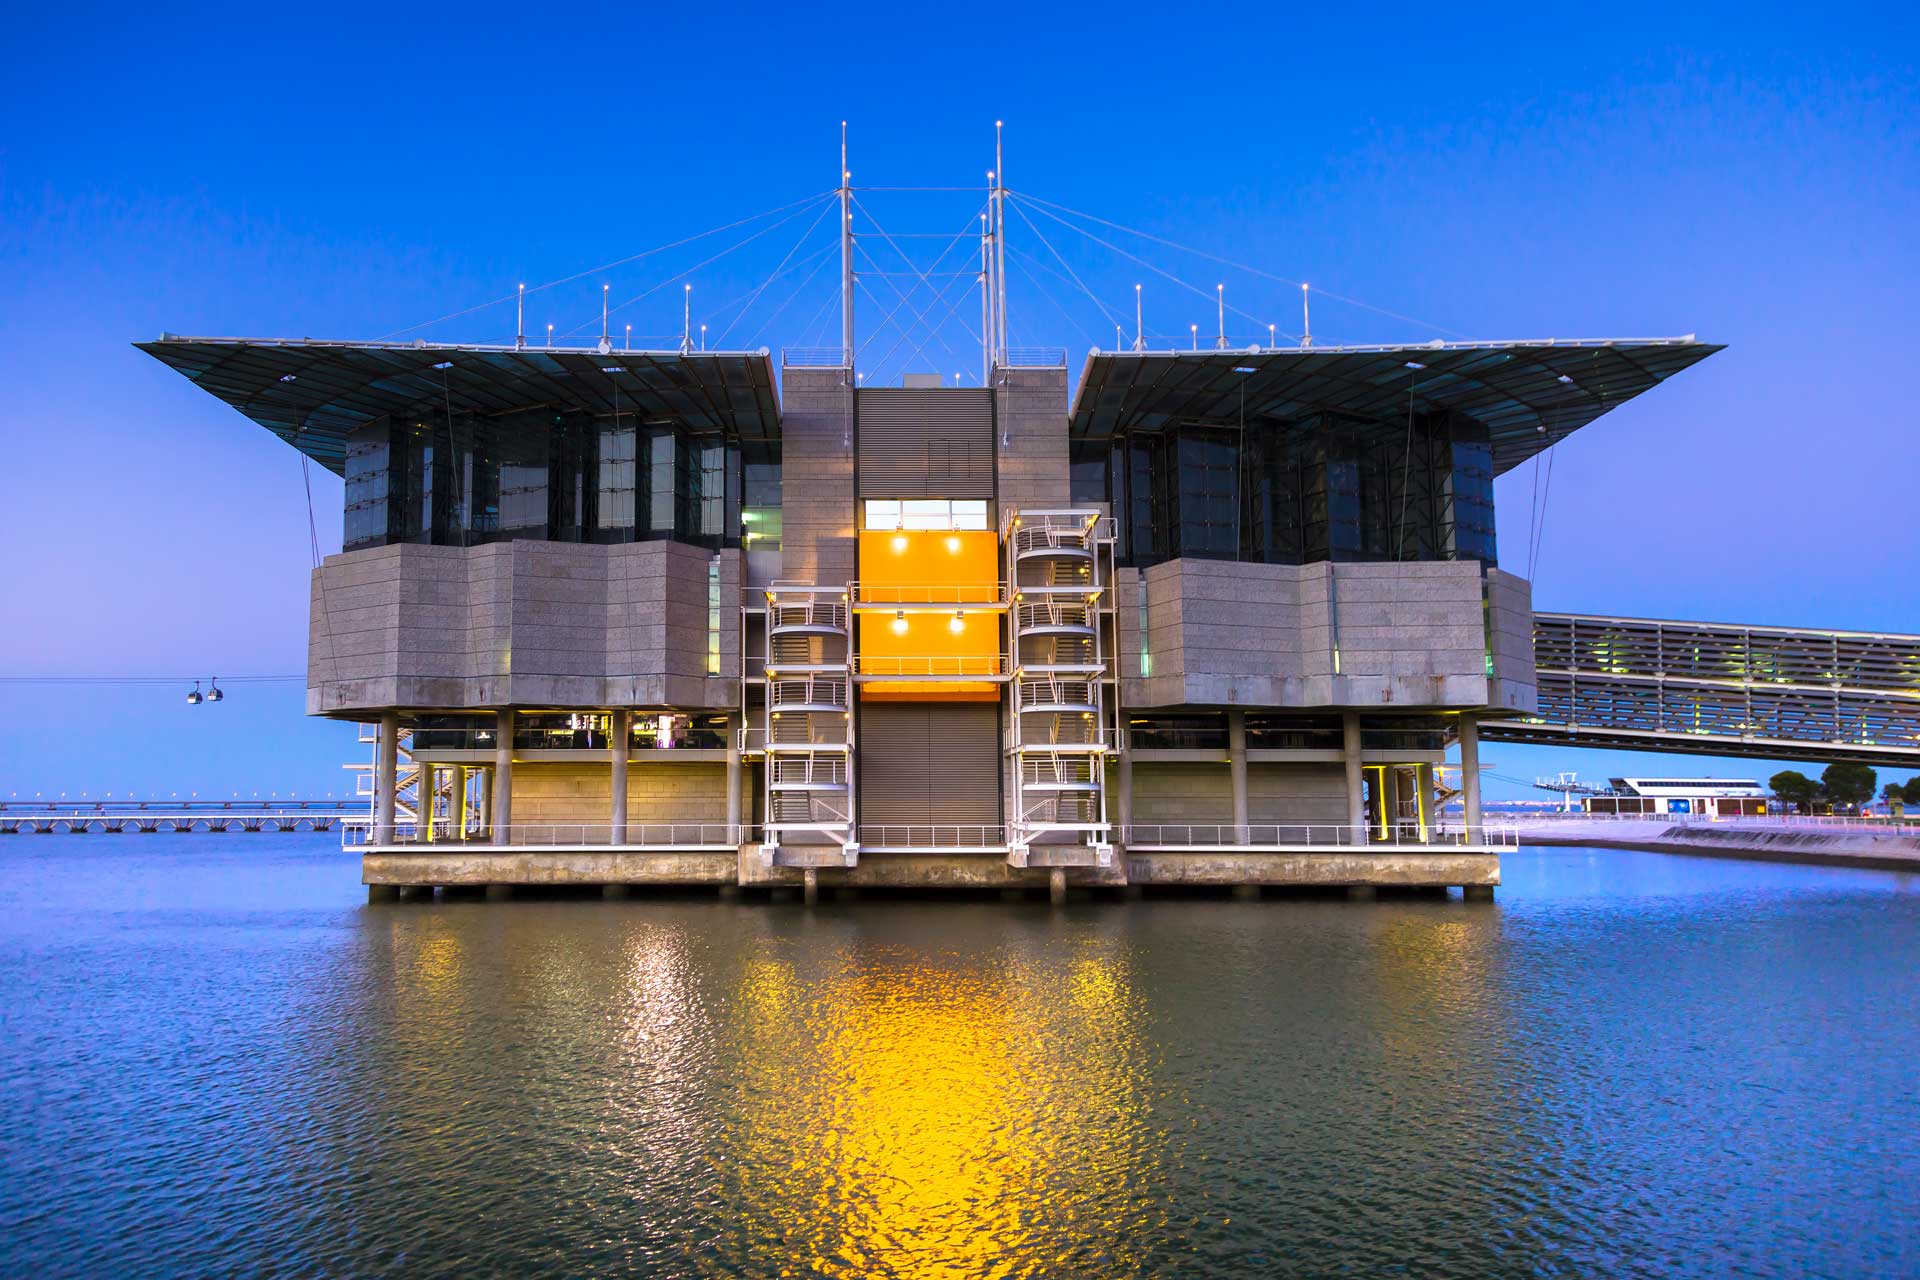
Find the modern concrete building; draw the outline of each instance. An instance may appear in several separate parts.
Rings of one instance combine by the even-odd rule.
[[[1529,583],[1498,566],[1492,479],[1718,348],[1694,341],[1459,343],[1397,347],[1091,352],[1071,384],[1065,353],[992,350],[986,387],[862,386],[846,351],[719,352],[164,338],[142,348],[346,478],[345,548],[312,573],[309,713],[378,725],[378,787],[363,869],[371,887],[543,883],[966,887],[1189,885],[1494,886],[1503,837],[1480,822],[1476,723],[1537,710]],[[1456,740],[1464,760],[1464,822],[1438,822],[1433,771]],[[401,796],[403,746],[419,783]]]

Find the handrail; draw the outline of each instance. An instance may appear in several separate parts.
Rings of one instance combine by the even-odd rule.
[[[1008,584],[1003,581],[988,583],[979,582],[915,584],[879,584],[857,581],[850,584],[854,603],[886,605],[909,604],[961,605],[972,604],[1004,605],[1008,600]]]
[[[846,347],[835,346],[831,347],[782,347],[781,352],[781,363],[783,368],[847,368],[851,364]]]
[[[1335,848],[1440,848],[1466,845],[1517,848],[1519,835],[1513,827],[1490,825],[1475,826],[1443,825],[1429,827],[1423,837],[1419,823],[1390,824],[1383,839],[1379,827],[1328,824],[1135,824],[1121,827],[1121,841],[1130,848],[1247,848],[1309,846]]]
[[[1006,846],[1005,828],[994,824],[859,824],[858,839],[863,848],[871,850],[997,849]]]
[[[886,656],[862,654],[856,656],[855,670],[859,675],[903,677],[996,677],[1005,673],[1006,661],[1002,655],[974,655]]]
[[[358,825],[349,830],[344,842],[347,847],[379,847],[400,846],[430,848],[437,846],[458,847],[464,852],[508,851],[515,848],[597,846],[643,849],[647,848],[736,847],[747,839],[754,828],[749,824],[679,822],[627,824],[624,843],[613,845],[613,824],[602,821],[570,823],[512,824],[506,828],[506,841],[497,841],[492,834],[466,839],[440,832],[429,842],[423,825],[410,831],[397,830],[390,840],[376,844],[369,829]]]

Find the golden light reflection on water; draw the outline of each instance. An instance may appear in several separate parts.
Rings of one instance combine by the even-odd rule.
[[[927,963],[923,953],[855,949],[836,970],[802,976],[783,961],[760,959],[746,965],[740,999],[743,1114],[721,1168],[727,1196],[746,1216],[741,1228],[780,1253],[784,1274],[943,1276],[1009,1276],[1036,1257],[1125,1253],[1127,1231],[1147,1208],[1140,1196],[1106,1184],[1117,1170],[1139,1173],[1150,1123],[1142,1089],[1138,1008],[1124,963],[1112,949],[1095,949],[1033,967],[996,958]],[[1106,1221],[1091,1221],[1080,1211],[1097,1199]]]

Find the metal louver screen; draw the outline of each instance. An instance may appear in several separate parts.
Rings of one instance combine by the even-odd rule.
[[[859,494],[864,498],[913,498],[992,499],[994,481],[993,393],[987,388],[861,388],[856,397]]]
[[[1000,755],[997,703],[942,703],[876,702],[863,704],[859,728],[859,816],[862,824],[997,824],[1001,821],[998,773]]]

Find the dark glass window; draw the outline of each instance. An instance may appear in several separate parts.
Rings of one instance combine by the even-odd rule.
[[[1222,430],[1187,428],[1177,434],[1177,553],[1183,556],[1218,559],[1238,559],[1240,548],[1239,444],[1236,433]]]
[[[1298,750],[1339,750],[1343,748],[1343,727],[1339,716],[1286,716],[1249,714],[1245,720],[1246,744],[1249,749]]]
[[[1230,745],[1225,713],[1195,713],[1193,714],[1130,718],[1128,729],[1129,747],[1134,750],[1174,749],[1226,751]]]
[[[345,507],[342,544],[346,550],[383,545],[387,542],[390,445],[389,425],[384,418],[354,431],[348,438],[345,462]]]
[[[1345,561],[1470,559],[1495,563],[1491,454],[1485,429],[1471,420],[1448,414],[1417,414],[1411,419],[1369,421],[1319,413],[1295,421],[1251,420],[1244,429],[1216,424],[1176,424],[1163,430],[1127,432],[1110,442],[1109,465],[1101,476],[1099,449],[1091,441],[1076,445],[1072,462],[1075,502],[1108,502],[1119,521],[1120,561],[1140,567],[1182,556],[1290,564]]]
[[[496,437],[498,460],[500,516],[498,536],[508,540],[521,538],[542,539],[547,537],[548,507],[548,434],[543,428],[545,415],[522,415],[517,422],[503,423]]]
[[[635,536],[636,488],[638,449],[638,428],[630,423],[625,425],[602,427],[599,442],[597,507],[596,514],[597,540],[607,542],[629,541]]]

